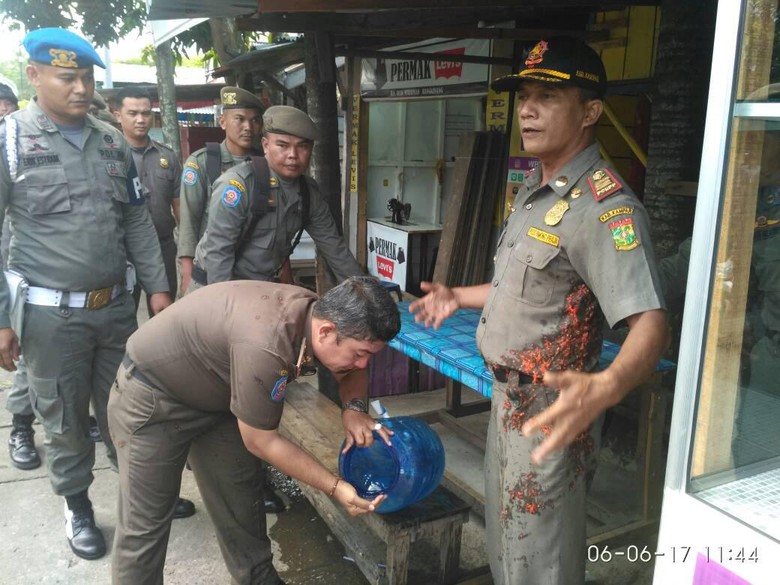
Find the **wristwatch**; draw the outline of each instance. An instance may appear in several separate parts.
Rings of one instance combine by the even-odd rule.
[[[342,408],[342,411],[351,410],[360,412],[367,413],[367,406],[365,401],[361,399],[354,398],[345,403]]]

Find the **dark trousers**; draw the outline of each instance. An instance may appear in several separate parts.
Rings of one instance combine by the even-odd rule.
[[[279,578],[272,564],[271,544],[266,532],[266,521],[263,503],[263,472],[260,460],[251,454],[243,444],[235,417],[228,413],[209,413],[190,408],[164,391],[148,386],[132,376],[126,367],[121,365],[109,401],[109,424],[117,451],[120,481],[117,525],[112,558],[112,582],[116,585],[161,584],[172,517],[180,488],[182,471],[188,458],[205,505],[214,524],[223,557],[234,582],[244,585],[277,585]]]

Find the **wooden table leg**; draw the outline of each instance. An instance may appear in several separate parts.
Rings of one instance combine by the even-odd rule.
[[[411,535],[407,530],[396,534],[389,538],[387,544],[387,554],[386,559],[388,582],[391,585],[406,585],[408,574],[408,559],[410,547]]]
[[[459,566],[461,546],[462,526],[462,520],[458,518],[458,521],[452,523],[443,530],[440,539],[440,558],[438,582],[447,585],[455,583]]]

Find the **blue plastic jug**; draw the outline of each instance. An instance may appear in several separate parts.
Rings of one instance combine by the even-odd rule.
[[[339,470],[342,477],[354,486],[359,496],[370,500],[385,493],[388,497],[377,509],[377,513],[390,513],[408,506],[426,497],[435,490],[441,480],[445,467],[445,453],[440,438],[424,421],[407,416],[382,418],[381,423],[395,433],[391,438],[392,446],[387,446],[375,430],[373,445],[363,448],[353,447],[346,454],[341,453],[339,459]]]

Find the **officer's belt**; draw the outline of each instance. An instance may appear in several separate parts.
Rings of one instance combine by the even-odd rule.
[[[122,361],[122,365],[125,369],[125,375],[129,377],[133,377],[142,383],[152,388],[157,388],[157,385],[155,384],[140,371],[132,360],[129,355],[125,354]]]
[[[95,310],[103,308],[126,291],[125,282],[109,287],[83,292],[64,291],[34,286],[28,286],[26,302],[35,305],[58,307],[65,306],[72,308],[85,308],[91,310]]]
[[[201,268],[196,264],[193,263],[191,274],[191,279],[200,285],[205,286],[208,284],[207,275],[206,271]]]
[[[526,374],[518,370],[494,364],[489,367],[490,368],[496,380],[501,383],[507,383],[512,376],[517,375],[519,385],[533,384],[533,377]]]

